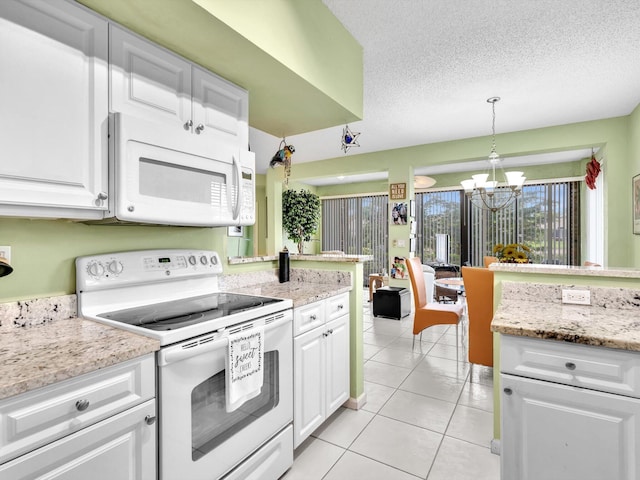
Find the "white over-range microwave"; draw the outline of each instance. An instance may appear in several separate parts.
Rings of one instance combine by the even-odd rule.
[[[218,142],[178,129],[174,126],[119,113],[110,114],[109,121],[110,140],[109,161],[109,209],[102,223],[129,223],[205,227],[243,225],[252,225],[255,221],[255,153],[242,150],[240,146],[222,141]]]

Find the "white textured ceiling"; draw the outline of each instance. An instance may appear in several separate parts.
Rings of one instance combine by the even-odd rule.
[[[491,134],[491,108],[485,99],[499,95],[502,99],[496,106],[496,132],[501,133],[627,115],[640,103],[640,0],[440,0],[322,0],[364,48],[364,120],[350,124],[352,131],[361,132],[358,148],[351,148],[348,155]],[[340,148],[341,125],[332,128],[286,138],[296,147],[294,163],[344,156]],[[257,152],[258,171],[264,172],[280,140],[252,129],[252,149]]]

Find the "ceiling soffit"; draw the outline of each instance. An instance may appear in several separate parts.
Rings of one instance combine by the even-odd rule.
[[[250,91],[250,126],[279,137],[309,132],[362,119],[363,108],[362,48],[319,0],[292,2],[281,0],[270,2],[252,2],[249,9],[247,3],[215,0],[76,0],[84,5],[174,52]]]

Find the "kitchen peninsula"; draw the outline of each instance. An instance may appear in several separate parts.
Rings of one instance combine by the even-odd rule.
[[[637,453],[640,443],[640,307],[639,269],[494,264],[497,309],[491,327],[499,355],[494,372],[495,437],[502,435],[501,450],[502,478],[550,478],[562,471],[564,478],[606,478],[635,479],[640,471],[640,459]]]

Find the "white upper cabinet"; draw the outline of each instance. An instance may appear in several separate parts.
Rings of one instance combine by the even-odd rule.
[[[246,91],[198,67],[193,67],[193,127],[196,133],[200,132],[239,145],[241,150],[248,150],[248,95]]]
[[[188,132],[213,141],[231,143],[241,150],[248,150],[248,92],[164,49],[116,26],[111,25],[110,49],[111,111],[175,124]]]
[[[0,2],[0,103],[2,110],[0,117],[0,215],[59,217],[86,219],[101,218],[106,207],[107,169],[108,68],[107,63],[108,32],[107,21],[72,2],[61,0],[15,0]]]
[[[143,118],[151,118],[184,126],[191,118],[191,66],[188,62],[158,46],[152,44],[139,37],[110,24],[110,65],[111,111],[124,113]]]

